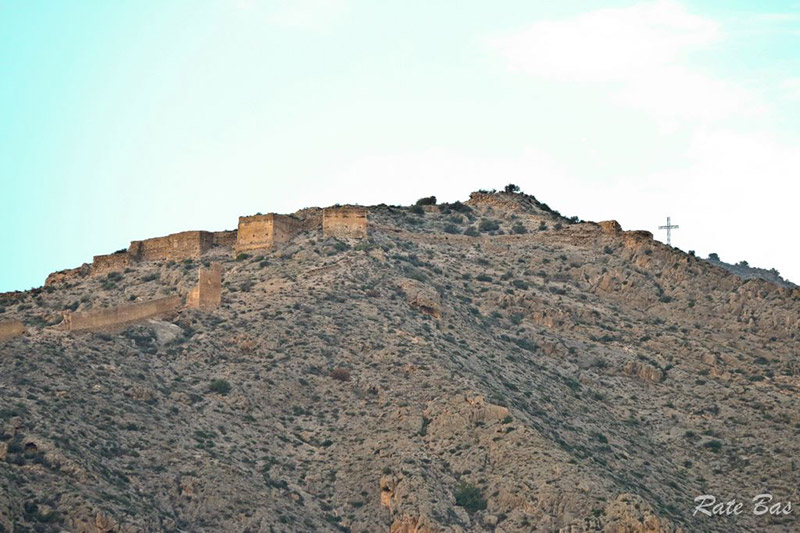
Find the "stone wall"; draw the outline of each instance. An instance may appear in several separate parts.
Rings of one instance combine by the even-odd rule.
[[[214,243],[214,236],[211,232],[203,231],[186,231],[161,237],[131,242],[128,252],[132,260],[138,261],[179,260],[198,257],[210,249]]]
[[[125,270],[130,264],[130,255],[126,252],[118,252],[111,254],[94,256],[92,265],[91,266],[91,275],[101,275],[115,271],[120,272]]]
[[[123,305],[115,307],[74,313],[65,312],[63,316],[62,328],[68,331],[103,330],[107,330],[157,317],[170,315],[176,312],[181,302],[180,296],[175,295],[140,303]]]
[[[214,246],[219,246],[232,248],[235,246],[237,239],[237,230],[227,230],[223,231],[213,232],[212,237],[212,241]]]
[[[333,207],[324,209],[322,218],[323,236],[339,237],[344,238],[363,238],[367,236],[367,211],[365,207],[348,206],[346,207]]]
[[[222,269],[220,263],[212,263],[208,269],[202,267],[199,269],[198,284],[188,295],[186,305],[187,307],[208,310],[217,308],[221,302],[221,277]]]
[[[271,213],[266,215],[240,216],[235,249],[236,254],[252,250],[271,248],[273,245],[289,241],[302,230],[302,222],[290,216]]]
[[[0,342],[19,336],[25,333],[26,330],[22,322],[18,320],[11,320],[7,321],[0,321]]]

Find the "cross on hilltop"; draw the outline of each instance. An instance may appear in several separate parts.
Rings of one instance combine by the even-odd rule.
[[[671,219],[668,215],[666,225],[659,226],[659,229],[666,229],[667,235],[667,245],[671,246],[671,230],[674,229],[678,229],[680,225],[672,225],[671,223]]]

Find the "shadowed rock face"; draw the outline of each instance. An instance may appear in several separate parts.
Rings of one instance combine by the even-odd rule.
[[[356,241],[320,233],[321,212],[312,208],[294,216],[303,223],[293,238],[246,258],[235,258],[230,234],[192,260],[131,262],[118,276],[73,275],[44,289],[0,295],[0,322],[23,322],[28,332],[0,343],[0,529],[54,531],[251,531],[538,532],[797,531],[797,516],[691,516],[696,495],[746,501],[767,490],[779,501],[796,501],[800,382],[800,292],[758,280],[748,281],[655,241],[649,233],[623,231],[614,222],[571,224],[531,196],[476,194],[469,202],[422,209],[370,207],[368,236]],[[58,323],[65,308],[75,317],[99,316],[166,298],[177,303],[170,317],[143,317],[121,328],[73,335]],[[211,296],[218,306],[179,306],[180,301],[201,302]],[[216,288],[215,263],[223,273]]]

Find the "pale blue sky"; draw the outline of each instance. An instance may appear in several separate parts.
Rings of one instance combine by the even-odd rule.
[[[715,250],[726,260],[776,268],[795,281],[800,280],[795,212],[800,190],[800,2],[608,2],[454,1],[446,2],[330,0],[128,1],[0,1],[0,176],[3,194],[0,291],[40,286],[49,272],[91,261],[91,256],[127,247],[129,241],[183,230],[235,228],[239,215],[345,202],[405,204],[432,193],[444,201],[463,200],[476,188],[499,188],[512,181],[565,214],[596,220],[615,218],[627,229],[656,230],[668,214],[682,227],[673,234],[673,244],[704,256]]]

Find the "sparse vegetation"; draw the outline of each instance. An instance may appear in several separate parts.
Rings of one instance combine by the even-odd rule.
[[[230,383],[223,379],[214,379],[209,386],[209,391],[217,393],[221,395],[227,395],[231,391],[231,387]]]
[[[487,501],[483,495],[482,491],[477,487],[471,484],[463,482],[458,485],[454,494],[456,502],[456,504],[462,507],[469,512],[473,513],[487,509]]]

